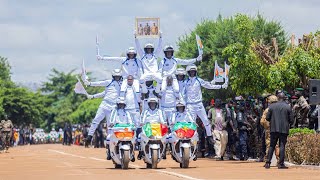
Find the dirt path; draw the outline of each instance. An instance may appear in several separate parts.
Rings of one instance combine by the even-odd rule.
[[[187,179],[193,180],[204,179],[285,179],[320,179],[320,170],[311,170],[296,168],[291,168],[287,170],[279,170],[275,168],[267,170],[262,167],[263,163],[244,162],[234,161],[216,161],[208,159],[199,159],[195,162],[191,162],[189,169],[180,169],[179,164],[174,161],[168,155],[168,159],[160,162],[158,170],[145,169],[145,164],[141,161],[137,161],[131,164],[129,170],[114,169],[112,162],[105,160],[105,149],[87,149],[77,146],[63,146],[59,144],[57,145],[42,145],[26,146],[11,148],[8,153],[0,153],[0,180],[39,180],[50,179],[54,180],[61,179],[74,180],[111,179],[149,179],[153,180],[162,179],[168,180]]]

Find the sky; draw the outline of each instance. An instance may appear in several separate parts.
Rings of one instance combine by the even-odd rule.
[[[293,32],[298,37],[305,33],[314,32],[320,28],[320,1],[316,0],[205,0],[198,1],[192,0],[150,0],[146,1],[138,0],[57,0],[53,1],[37,0],[22,1],[18,0],[0,0],[0,56],[8,58],[9,62],[12,67],[12,80],[19,83],[40,83],[46,81],[52,68],[68,72],[74,69],[76,73],[80,73],[81,63],[85,61],[87,71],[93,71],[92,78],[99,79],[106,79],[111,77],[110,73],[112,69],[120,67],[120,63],[109,63],[96,60],[96,53],[95,38],[98,34],[100,46],[100,54],[112,56],[119,56],[124,53],[127,48],[134,45],[134,31],[135,17],[160,17],[160,29],[163,33],[164,44],[176,45],[178,38],[190,32],[202,19],[216,19],[219,13],[224,17],[229,17],[239,13],[243,13],[253,16],[259,13],[270,20],[280,21],[290,36]],[[143,40],[157,44],[155,39]]]

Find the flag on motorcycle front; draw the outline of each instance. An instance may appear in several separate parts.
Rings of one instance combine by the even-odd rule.
[[[153,136],[157,137],[161,137],[165,135],[168,131],[168,127],[165,125],[163,125],[159,123],[148,123],[143,126],[143,129],[147,137]]]

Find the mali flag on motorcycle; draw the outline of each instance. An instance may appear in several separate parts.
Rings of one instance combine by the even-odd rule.
[[[153,136],[157,137],[161,137],[165,135],[168,131],[168,127],[165,125],[158,123],[148,123],[143,126],[143,129],[147,137]]]

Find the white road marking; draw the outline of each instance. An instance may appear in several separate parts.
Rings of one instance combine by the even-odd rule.
[[[174,176],[180,178],[191,180],[201,180],[203,179],[196,178],[189,176],[178,173],[162,170],[152,169],[151,169],[150,170],[161,173]],[[48,151],[55,152],[60,154],[67,155],[74,157],[78,157],[84,159],[88,158],[89,159],[99,161],[103,161],[103,162],[107,161],[106,159],[102,159],[93,157],[88,157],[80,156],[72,154],[66,153],[61,151],[50,149],[48,149]],[[130,164],[129,166],[136,168],[142,168],[141,166],[135,165]]]
[[[77,155],[71,154],[56,150],[48,149],[48,151],[50,151],[65,155],[67,155],[80,158],[84,159],[87,158],[83,156],[79,156]]]

